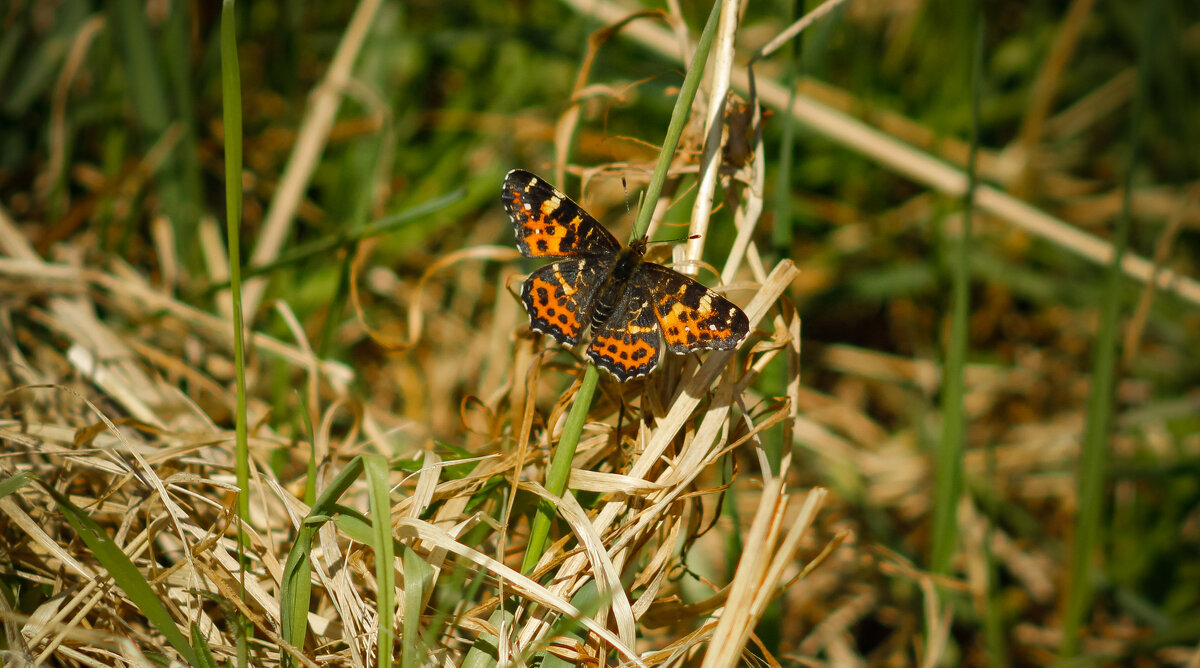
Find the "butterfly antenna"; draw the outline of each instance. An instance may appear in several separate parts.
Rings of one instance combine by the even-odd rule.
[[[633,218],[632,209],[630,199],[628,187],[626,179],[623,175],[621,179],[625,197],[625,201],[627,209],[627,214],[632,222]]]
[[[702,235],[695,234],[686,237],[653,241],[648,243],[654,244],[661,243],[677,243],[689,240],[701,238]]]

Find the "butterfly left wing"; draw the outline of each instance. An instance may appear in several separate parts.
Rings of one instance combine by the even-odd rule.
[[[519,251],[526,257],[600,257],[615,256],[621,249],[621,245],[613,235],[571,199],[542,179],[525,170],[512,170],[506,175],[502,190],[502,202],[513,223]]]
[[[597,366],[608,371],[622,382],[649,374],[657,364],[661,355],[663,338],[650,301],[650,293],[641,286],[631,283],[621,303],[605,324],[595,330],[593,340],[585,353]]]
[[[652,285],[652,307],[668,350],[677,355],[703,349],[726,350],[736,348],[746,337],[749,331],[748,319],[744,312],[730,301],[696,281],[664,266],[648,262],[642,262],[630,283]]]
[[[592,287],[601,281],[607,268],[607,263],[599,258],[564,258],[533,271],[522,286],[522,301],[530,318],[531,329],[548,334],[560,343],[570,346],[577,344],[581,334],[589,322],[595,294]]]

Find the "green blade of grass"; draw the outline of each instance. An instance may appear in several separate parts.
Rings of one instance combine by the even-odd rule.
[[[192,244],[204,203],[201,191],[201,170],[196,132],[197,122],[195,111],[196,107],[191,69],[189,65],[188,8],[187,3],[172,3],[161,41],[167,78],[183,130],[177,149],[171,153],[178,170],[176,176],[180,199],[176,208],[177,216],[171,221],[175,227],[176,251],[187,261],[195,257],[198,251],[197,244]]]
[[[221,43],[223,120],[225,131],[225,183],[227,226],[227,245],[230,269],[230,283],[233,306],[233,335],[236,376],[237,408],[236,438],[237,442],[236,473],[238,486],[241,490],[238,505],[239,514],[244,522],[249,520],[248,481],[249,476],[246,419],[243,331],[244,327],[241,304],[241,281],[240,223],[242,208],[242,108],[239,60],[237,53],[236,14],[233,0],[224,0],[221,21]]]
[[[302,648],[307,631],[307,615],[310,603],[312,568],[310,558],[313,543],[320,523],[306,521],[302,523],[287,558],[282,574],[280,590],[281,636],[291,646]],[[284,652],[281,656],[281,665],[285,668],[295,665],[294,658]]]
[[[50,35],[42,35],[33,43],[29,42],[30,37],[22,24],[18,23],[11,28],[5,27],[3,40],[0,44],[0,74],[7,74],[12,77],[5,81],[5,98],[2,105],[3,110],[13,116],[27,113],[41,95],[53,88],[55,76],[60,70],[69,49],[70,39],[68,30],[73,31],[69,17],[64,17],[64,28]],[[19,66],[13,69],[11,57],[20,55]]]
[[[480,633],[461,665],[464,668],[490,668],[497,665],[501,646],[500,639],[494,635],[486,633]],[[502,608],[498,608],[488,617],[488,623],[495,629],[511,629],[514,622],[514,614]]]
[[[0,81],[6,81],[11,67],[28,31],[28,27],[24,23],[15,22],[0,33]],[[11,101],[11,97],[4,105],[7,109]]]
[[[319,255],[324,255],[350,246],[362,240],[394,231],[423,220],[428,216],[464,199],[468,191],[464,187],[424,202],[402,212],[381,218],[370,223],[292,247],[282,253],[273,261],[246,267],[241,274],[243,280],[270,273],[282,268]],[[230,287],[230,280],[210,283],[200,291],[205,295]]]
[[[297,537],[288,553],[280,583],[281,635],[286,642],[295,647],[302,647],[307,630],[307,616],[310,603],[311,585],[311,551],[316,534],[322,524],[344,510],[337,505],[337,500],[362,475],[365,465],[362,457],[355,457],[329,484],[311,507],[309,512],[301,522]],[[366,544],[372,543],[372,534],[369,528],[365,531],[351,537]],[[293,657],[283,653],[280,664],[286,668],[294,665]]]
[[[564,494],[577,444],[596,388],[599,372],[594,364],[589,363],[585,369],[580,387],[563,428],[563,433],[557,448],[547,476],[546,487],[555,497]],[[540,499],[521,567],[523,574],[531,573],[544,551],[551,523],[556,511],[552,502]]]
[[[163,75],[158,64],[163,61],[162,55],[155,50],[151,27],[148,23],[144,3],[137,0],[117,0],[113,4],[112,33],[118,35],[131,105],[144,141],[157,142],[170,128],[172,121],[171,105]],[[180,177],[181,153],[192,148],[188,143],[167,155],[162,166],[154,175],[158,199],[166,215],[173,220],[180,220],[185,187]],[[132,227],[126,231],[133,234]],[[197,180],[197,199],[199,185]]]
[[[351,203],[347,222],[338,228],[361,229],[367,220],[375,200],[376,180],[385,152],[382,148],[390,134],[387,130],[383,130],[380,137],[370,136],[356,143],[344,157],[343,178],[348,179],[345,187],[350,193]],[[317,355],[322,358],[326,357],[333,346],[351,290],[352,266],[359,246],[357,241],[346,245],[346,252],[342,253],[328,308],[316,343]],[[374,59],[364,57],[362,76],[367,76],[366,62]]]
[[[0,498],[3,498],[21,489],[34,483],[38,478],[31,473],[23,472],[12,476],[0,483]]]
[[[138,121],[150,136],[156,137],[166,130],[169,123],[169,116],[166,92],[160,72],[156,68],[159,58],[153,49],[149,26],[147,25],[143,3],[133,0],[117,0],[113,5],[113,32],[121,37],[118,41],[122,50],[131,102]]]
[[[242,566],[240,577],[244,578],[246,561],[242,551],[249,540],[242,526],[250,522],[249,493],[249,453],[247,431],[243,308],[241,304],[240,243],[239,235],[242,207],[242,110],[240,71],[237,50],[236,14],[233,0],[224,0],[221,17],[220,38],[223,121],[225,132],[225,184],[227,223],[227,246],[230,270],[236,395],[235,458],[235,473],[239,492],[237,496],[237,510],[239,518],[239,561]],[[245,666],[248,661],[248,637],[253,632],[249,621],[243,619],[238,636],[238,666]]]
[[[987,521],[982,548],[986,578],[984,621],[984,640],[987,650],[988,665],[997,668],[1009,665],[1004,626],[1004,613],[999,585],[999,565],[993,552],[992,546],[996,520],[999,516],[998,490],[994,485],[996,480],[995,461],[995,443],[989,439],[986,449],[986,471],[984,479],[989,491],[986,497]],[[981,123],[981,102],[984,86],[984,65],[983,50],[986,31],[986,18],[977,0],[973,7],[975,15],[975,40],[973,52],[971,121],[972,127],[971,146],[968,163],[968,186],[967,203],[973,202],[973,192],[976,181],[976,161]],[[970,265],[978,265],[978,254],[969,254]],[[970,230],[970,226],[964,222],[964,241]],[[968,206],[967,218],[973,213],[973,207]],[[977,266],[970,266],[973,272],[978,273]],[[965,410],[965,406],[960,402],[959,408]],[[957,470],[962,476],[962,465]],[[964,248],[964,255],[971,249]]]
[[[239,563],[243,566],[239,577],[244,578],[246,562],[243,550],[249,539],[242,527],[250,521],[249,498],[249,457],[246,410],[245,361],[241,299],[240,254],[240,225],[242,206],[242,123],[240,69],[237,53],[236,15],[233,0],[225,0],[222,8],[220,36],[223,123],[225,131],[225,185],[227,221],[227,247],[230,267],[236,397],[235,456],[235,473],[238,487],[237,508],[239,519]],[[248,664],[248,641],[252,628],[248,620],[243,619],[238,632],[238,665],[243,666]]]
[[[405,548],[403,556],[404,578],[404,597],[405,613],[403,621],[402,654],[402,668],[418,668],[424,664],[429,654],[424,649],[421,639],[420,626],[421,615],[425,606],[426,595],[432,583],[432,568],[414,550]]]
[[[195,665],[199,668],[218,668],[220,664],[218,663],[209,646],[209,640],[203,634],[198,624],[192,623],[190,626],[190,636],[192,641],[192,645],[195,649],[197,654],[197,662]]]
[[[392,666],[392,651],[395,643],[394,630],[395,608],[395,574],[393,542],[391,532],[391,509],[388,480],[389,467],[386,459],[378,455],[371,455],[363,458],[371,518],[372,535],[370,543],[375,553],[377,604],[377,665],[381,668]]]
[[[121,589],[140,613],[164,636],[169,644],[192,666],[200,666],[200,660],[185,635],[181,632],[157,593],[130,559],[113,541],[100,525],[56,490],[46,486],[45,491],[54,499],[59,509],[83,542],[93,554],[109,576]]]
[[[1084,623],[1091,597],[1092,557],[1099,543],[1108,463],[1108,443],[1111,427],[1118,354],[1118,325],[1121,307],[1122,275],[1121,266],[1128,242],[1130,224],[1133,177],[1138,161],[1138,138],[1147,96],[1146,78],[1151,70],[1149,56],[1153,42],[1159,33],[1157,27],[1161,4],[1157,1],[1146,4],[1138,63],[1138,78],[1130,120],[1128,153],[1125,167],[1122,209],[1117,219],[1112,242],[1114,250],[1105,278],[1105,287],[1101,300],[1100,321],[1095,346],[1085,429],[1082,440],[1078,476],[1078,512],[1072,549],[1070,575],[1063,621],[1063,641],[1058,658],[1064,662],[1075,656],[1078,650],[1080,629]]]
[[[676,101],[661,152],[658,157],[653,174],[644,196],[644,204],[639,211],[631,235],[631,241],[645,235],[651,221],[654,205],[660,195],[667,176],[669,166],[690,113],[715,36],[722,3],[716,2],[713,6]],[[585,369],[580,388],[569,413],[544,487],[555,496],[561,496],[565,492],[570,473],[570,468],[594,394],[600,373],[590,359]],[[521,567],[523,573],[530,573],[544,552],[549,530],[555,511],[552,504],[540,500]]]
[[[970,305],[969,296],[971,256],[970,252],[974,195],[977,183],[976,167],[979,145],[979,113],[982,65],[982,16],[977,3],[972,3],[975,34],[972,63],[969,71],[972,102],[972,125],[970,151],[966,168],[968,183],[964,198],[961,235],[957,245],[952,268],[951,333],[943,374],[941,402],[942,418],[942,435],[937,449],[933,517],[933,530],[930,565],[934,573],[946,573],[957,543],[957,509],[963,486],[963,460],[966,432],[964,370],[968,347]]]
[[[377,572],[386,557],[388,569],[393,568],[391,557],[398,551],[403,552],[405,612],[403,625],[401,666],[407,668],[424,665],[429,654],[421,643],[420,625],[421,615],[425,605],[426,595],[432,583],[432,568],[412,550],[392,537],[390,516],[386,523],[379,522],[372,504],[373,517],[369,520],[353,509],[332,504],[321,508],[325,514],[322,520],[332,515],[341,533],[353,540],[372,545],[376,549]],[[381,640],[379,659],[379,666],[396,665],[391,661],[390,648],[384,648]],[[385,597],[382,588],[385,584],[381,579],[379,583],[381,600]],[[394,606],[394,596],[387,595],[388,605]],[[394,571],[389,584],[394,592]],[[380,634],[384,633],[381,621]]]

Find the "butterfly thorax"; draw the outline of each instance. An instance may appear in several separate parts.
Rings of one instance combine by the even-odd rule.
[[[617,307],[628,283],[634,272],[642,260],[641,252],[645,245],[636,242],[629,247],[621,250],[598,291],[596,299],[590,317],[592,327],[598,328],[608,321]]]

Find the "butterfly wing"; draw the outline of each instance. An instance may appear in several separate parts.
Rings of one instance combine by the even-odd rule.
[[[650,286],[653,310],[668,350],[678,354],[704,349],[732,350],[747,336],[749,329],[747,316],[740,308],[725,298],[692,279],[664,266],[648,262],[642,262],[630,283]]]
[[[595,286],[601,282],[607,269],[607,263],[601,258],[568,258],[551,263],[534,271],[525,281],[522,291],[522,301],[529,316],[532,329],[549,335],[562,344],[575,345],[590,320],[590,314],[594,302]]]
[[[656,318],[647,286],[636,284],[631,280],[618,307],[602,326],[595,329],[593,340],[585,353],[597,366],[610,372],[621,382],[649,374],[658,363],[663,345],[663,338]]]
[[[617,239],[594,218],[568,197],[545,181],[533,174],[523,170],[512,170],[505,177],[502,190],[502,201],[513,223],[519,251],[526,257],[604,257],[617,254],[622,249]]]

